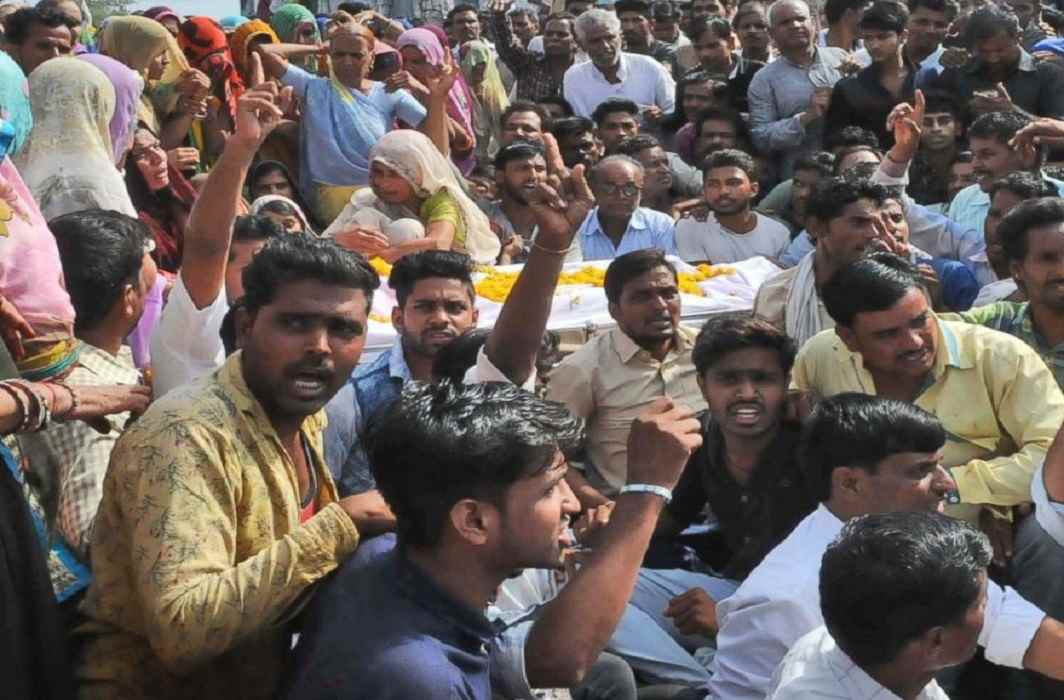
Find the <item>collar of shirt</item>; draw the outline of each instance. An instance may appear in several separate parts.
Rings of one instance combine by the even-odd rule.
[[[247,386],[242,369],[242,351],[238,351],[227,359],[225,364],[218,370],[217,381],[225,394],[241,412],[250,417],[256,424],[258,429],[267,435],[276,435],[275,429],[262,405]],[[306,435],[319,435],[324,428],[326,422],[324,409],[305,417],[300,430]]]
[[[113,355],[102,349],[81,340],[78,364],[96,376],[109,377],[117,371],[122,373],[137,372],[133,357],[131,347],[122,344],[117,354]]]
[[[652,359],[648,353],[631,339],[624,331],[617,327],[611,330],[613,336],[614,348],[622,363],[627,364],[641,352],[645,358]],[[691,330],[682,325],[678,325],[674,337],[674,343],[666,358],[666,362],[673,357],[685,353],[693,343],[695,333]]]
[[[412,380],[412,374],[405,360],[405,355],[402,342],[402,337],[398,337],[393,343],[388,352],[388,365],[389,375],[393,378],[403,381],[404,383]]]
[[[487,654],[487,644],[498,632],[496,626],[485,616],[483,611],[470,608],[462,602],[456,600],[434,582],[426,572],[408,558],[401,545],[395,548],[394,566],[395,582],[400,591],[440,619],[446,621],[460,635],[466,637],[470,648]]]
[[[938,381],[950,366],[959,369],[969,369],[975,367],[974,349],[967,346],[963,338],[959,338],[948,326],[946,322],[936,316],[938,327],[938,337],[936,358],[932,368],[930,380],[924,389]],[[859,354],[846,349],[860,374],[864,375],[868,387],[874,387],[874,382],[870,372],[863,366],[863,357]]]
[[[932,69],[940,73],[942,69],[941,62],[941,58],[946,48],[940,44],[935,50],[921,61],[919,65],[919,69]]]
[[[599,219],[599,209],[597,206],[589,215],[587,220],[583,228],[582,235],[588,238],[592,238],[598,236],[603,236],[608,238],[603,228]],[[637,207],[629,219],[628,224],[626,228],[625,235],[634,230],[642,230],[650,228],[645,216],[645,207]]]
[[[619,56],[617,75],[619,83],[625,82],[629,76],[629,64],[627,58],[627,53],[622,51]],[[599,67],[591,61],[592,70],[591,75],[594,80],[610,85],[616,84],[607,80]]]
[[[739,484],[727,469],[724,454],[725,443],[723,433],[708,411],[703,414],[702,423],[703,446],[699,449],[706,455],[706,464],[710,467],[707,472],[709,479],[721,489],[732,489],[741,492],[756,490],[764,490],[786,486],[790,476],[784,472],[783,468],[792,462],[800,439],[801,430],[790,423],[781,423],[776,436],[759,457],[751,473],[749,482],[745,485]]]

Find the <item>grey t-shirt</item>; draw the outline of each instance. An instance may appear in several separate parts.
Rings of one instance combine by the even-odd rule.
[[[783,253],[790,241],[790,230],[778,221],[757,212],[757,224],[751,232],[739,234],[731,231],[718,222],[714,214],[710,213],[705,221],[689,218],[681,219],[676,226],[676,242],[680,257],[687,262],[708,261],[715,264],[734,263],[758,256],[775,259]]]

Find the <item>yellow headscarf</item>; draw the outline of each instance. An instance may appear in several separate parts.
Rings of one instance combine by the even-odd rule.
[[[230,37],[230,45],[234,61],[246,83],[251,78],[248,74],[248,52],[251,41],[258,37],[265,36],[269,39],[268,43],[281,43],[279,38],[271,26],[262,20],[254,19],[239,26]]]
[[[498,69],[495,58],[488,46],[483,41],[475,40],[466,43],[463,47],[465,54],[461,62],[461,68],[465,78],[472,91],[477,95],[486,109],[497,118],[502,114],[509,105],[509,100]],[[482,63],[487,63],[483,83],[479,86],[474,86],[473,75],[474,67]]]
[[[119,16],[111,19],[98,35],[97,41],[100,52],[121,62],[141,75],[146,85],[137,117],[158,134],[163,118],[174,111],[179,97],[176,87],[181,75],[191,67],[176,40],[161,23],[139,16]],[[160,79],[148,81],[148,69],[153,60],[165,50],[169,63]]]

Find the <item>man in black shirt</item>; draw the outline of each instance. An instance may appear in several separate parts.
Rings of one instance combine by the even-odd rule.
[[[642,569],[631,603],[654,618],[688,651],[707,644],[717,631],[716,602],[735,590],[736,586],[816,505],[806,492],[795,457],[801,426],[786,420],[790,374],[796,351],[790,339],[772,326],[755,318],[724,318],[707,322],[696,340],[693,356],[701,389],[709,407],[701,416],[703,445],[691,455],[671,501],[660,516],[655,536],[672,538],[700,519],[707,503],[718,524],[726,555],[705,573],[675,569]]]
[[[1000,111],[1019,111],[1034,117],[1061,118],[1064,114],[1064,68],[1052,61],[1036,61],[1021,46],[1021,31],[1015,13],[991,3],[973,12],[968,21],[967,31],[972,57],[966,64],[956,68],[947,68],[936,78],[925,68],[916,79],[916,87],[932,86],[949,93],[968,109],[968,122],[985,113]]]

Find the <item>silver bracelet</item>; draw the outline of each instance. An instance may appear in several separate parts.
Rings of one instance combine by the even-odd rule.
[[[665,487],[658,485],[638,483],[636,484],[626,484],[620,491],[621,494],[630,493],[648,493],[659,496],[664,500],[666,504],[670,503],[672,499],[672,491]]]

